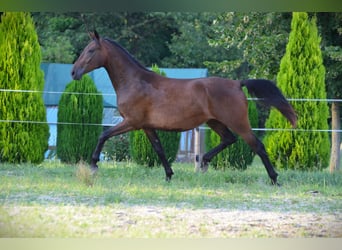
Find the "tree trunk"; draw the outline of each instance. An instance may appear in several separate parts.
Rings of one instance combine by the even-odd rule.
[[[332,136],[331,153],[330,164],[329,168],[331,173],[334,172],[339,169],[340,161],[340,155],[341,133],[335,130],[341,130],[340,113],[339,104],[338,102],[334,102],[333,101],[331,110],[332,109],[331,113],[332,117],[332,131],[333,129]]]

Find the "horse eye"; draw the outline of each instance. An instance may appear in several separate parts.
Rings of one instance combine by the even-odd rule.
[[[90,54],[94,53],[95,51],[95,49],[91,49],[87,52]]]

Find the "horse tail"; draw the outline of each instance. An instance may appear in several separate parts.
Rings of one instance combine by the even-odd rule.
[[[241,86],[245,86],[250,94],[258,98],[265,104],[269,106],[272,106],[278,109],[289,121],[294,128],[296,126],[297,116],[292,106],[288,102],[281,92],[279,88],[271,81],[263,79],[250,79],[241,81]]]

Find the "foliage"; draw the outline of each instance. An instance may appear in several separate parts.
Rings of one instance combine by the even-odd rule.
[[[167,56],[171,53],[165,43],[171,39],[171,34],[175,32],[175,25],[173,19],[164,13],[148,12],[115,12],[93,13],[92,12],[82,13],[69,12],[67,13],[52,13],[43,12],[39,13],[34,13],[33,17],[36,23],[39,39],[43,49],[43,61],[56,62],[72,63],[89,41],[87,32],[96,29],[101,36],[113,39],[118,42],[139,59],[143,64],[148,65],[160,62],[162,58]]]
[[[238,169],[242,170],[247,168],[247,166],[251,164],[253,160],[255,154],[247,144],[239,137],[237,141],[212,159],[211,164],[217,169],[224,169],[229,168]],[[219,144],[221,140],[219,136],[215,132],[211,130],[206,130],[206,140],[205,140],[207,151],[213,148]],[[248,111],[250,123],[252,127],[258,127],[258,113],[256,105],[254,101],[248,103]],[[247,92],[244,93],[248,96]]]
[[[102,95],[98,92],[94,83],[89,75],[84,75],[80,81],[73,81],[68,84],[60,99],[58,113],[57,138],[57,155],[61,160],[62,162],[73,163],[79,162],[81,160],[88,162],[90,162],[92,153],[97,143],[98,138],[102,130],[102,125],[88,125],[91,124],[102,124],[103,106],[103,100]]]
[[[163,59],[163,64],[165,67],[190,68],[201,68],[206,67],[205,62],[208,61],[219,61],[231,58],[228,52],[224,49],[217,47],[211,47],[208,42],[211,26],[217,15],[216,13],[205,12],[197,13],[191,13],[183,12],[181,13],[175,13],[169,14],[175,21],[178,28],[177,32],[173,33],[171,41],[167,43],[168,47],[171,51],[171,55]],[[213,72],[216,72],[215,69],[208,68]]]
[[[317,24],[319,27],[320,33],[322,36],[322,48],[323,52],[324,64],[327,70],[326,75],[327,93],[330,98],[342,98],[342,15],[341,11],[336,13],[317,13]]]
[[[277,80],[279,88],[283,91],[284,95],[293,98],[303,98],[326,99],[325,82],[325,70],[323,63],[322,54],[320,48],[320,40],[316,25],[316,19],[309,20],[307,13],[293,13],[293,17],[291,25],[291,31],[285,54],[281,61],[280,70],[278,74]],[[265,144],[271,160],[275,162],[277,167],[282,168],[306,169],[321,168],[327,167],[329,156],[329,141],[328,134],[320,132],[282,131],[273,131],[268,133],[265,139]],[[324,102],[305,101],[307,102],[296,101],[291,103],[298,114],[298,119],[297,126],[299,130],[328,129],[327,118],[328,120],[328,105]],[[266,124],[267,128],[289,128],[290,126],[281,116],[279,112],[272,110]]]
[[[162,164],[158,156],[154,150],[150,142],[145,134],[142,130],[138,130],[130,132],[130,153],[133,160],[139,164],[151,166],[158,165]],[[175,160],[179,148],[180,134],[179,132],[161,131],[157,131],[160,140],[164,150],[166,157],[170,164]],[[161,75],[165,76],[165,72],[161,71],[157,66],[158,65],[153,65],[151,70]]]
[[[317,13],[318,23],[322,37],[322,44],[324,63],[327,70],[326,75],[327,93],[330,98],[342,99],[342,25],[342,12],[336,13]],[[334,171],[338,169],[340,164],[340,153],[341,133],[333,131],[331,134],[331,146],[330,171]],[[331,103],[331,128],[336,131],[341,130],[341,106],[339,102],[335,101]]]
[[[218,70],[221,70],[237,78],[264,78],[274,80],[278,69],[280,57],[283,53],[286,42],[286,38],[289,32],[288,25],[290,21],[290,16],[286,13],[261,13],[257,12],[243,13],[226,12],[219,14],[213,22],[209,39],[209,43],[212,47],[216,47],[227,50],[231,53],[232,57],[222,61],[216,61],[208,62],[207,65],[215,66]]]
[[[107,160],[124,161],[130,159],[129,140],[129,134],[120,134],[122,135],[115,136],[111,138],[106,141],[104,146],[103,151],[105,155],[105,159]]]
[[[40,69],[41,57],[41,52],[37,36],[34,25],[29,13],[19,12],[8,12],[1,15],[0,32],[0,88],[11,90],[26,90],[29,92],[0,92],[0,119],[15,122],[0,122],[0,161],[17,163],[24,162],[41,163],[44,158],[44,154],[48,147],[49,128],[46,122],[46,113],[41,92],[44,88],[44,79],[42,70]]]

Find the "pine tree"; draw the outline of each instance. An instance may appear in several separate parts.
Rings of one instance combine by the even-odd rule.
[[[57,138],[57,156],[60,158],[62,162],[73,163],[79,162],[81,160],[88,162],[90,162],[92,153],[96,146],[98,138],[102,131],[102,125],[93,125],[96,124],[102,124],[103,110],[103,96],[98,92],[96,87],[89,75],[84,75],[80,81],[73,81],[66,86],[65,91],[62,95],[59,104],[58,115]]]
[[[154,150],[150,142],[145,134],[142,130],[139,130],[130,132],[130,153],[133,160],[139,164],[146,165],[151,167],[155,165],[161,165],[161,162],[157,154]],[[164,150],[166,157],[170,164],[176,159],[177,153],[179,148],[180,134],[179,132],[161,131],[157,131],[160,140]],[[160,70],[157,65],[153,65],[151,70],[156,73],[165,76],[165,72]]]
[[[275,162],[277,167],[283,168],[304,169],[322,168],[327,167],[330,147],[329,142],[328,133],[322,132],[303,132],[300,130],[323,130],[328,129],[327,119],[329,115],[327,102],[318,101],[294,101],[292,104],[297,113],[298,117],[297,127],[299,131],[276,131],[268,132],[264,141],[271,160]],[[291,31],[285,54],[281,61],[280,68],[277,78],[278,86],[283,92],[285,96],[293,98],[322,99],[326,99],[325,80],[325,73],[320,46],[320,39],[316,25],[316,17],[309,21],[307,13],[293,13],[291,27]],[[290,124],[280,117],[280,113],[271,110],[269,118],[266,123],[267,128],[289,128]]]
[[[251,148],[238,136],[238,140],[233,144],[229,146],[212,159],[211,164],[214,168],[220,169],[224,169],[227,167],[235,169],[239,169],[242,170],[247,168],[247,166],[251,164],[255,155]],[[220,144],[221,138],[215,132],[211,130],[206,130],[206,137],[205,142],[207,150],[211,149]],[[254,101],[248,103],[248,111],[250,123],[252,127],[258,127],[258,113],[256,105]],[[248,93],[244,90],[244,91],[248,98]]]
[[[44,88],[44,81],[43,72],[40,68],[41,58],[41,51],[33,22],[30,13],[18,12],[8,12],[1,15],[0,32],[0,89],[13,90],[10,92],[0,92],[0,119],[5,121],[0,121],[0,161],[15,163],[27,162],[36,163],[41,163],[44,159],[44,154],[48,147],[49,128],[46,122],[46,113],[42,96],[42,92]],[[16,92],[14,90],[23,90],[27,92],[20,91]]]

